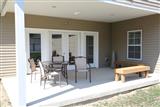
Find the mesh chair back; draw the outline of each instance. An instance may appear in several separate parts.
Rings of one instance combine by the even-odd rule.
[[[63,56],[53,56],[52,59],[53,62],[63,62],[64,60]]]
[[[62,62],[64,61],[64,57],[62,56],[53,56],[52,58],[53,64],[54,62],[53,67],[56,68],[61,69],[62,67]]]
[[[86,57],[76,57],[75,60],[75,62],[77,69],[87,69],[87,62]]]
[[[28,60],[30,64],[30,67],[32,72],[36,71],[36,65],[33,58],[29,59]]]

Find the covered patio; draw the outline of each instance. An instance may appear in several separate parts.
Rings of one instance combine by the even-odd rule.
[[[8,18],[5,23],[8,27],[12,22],[11,31],[8,35],[9,35],[16,40],[10,45],[13,45],[13,58],[10,62],[14,63],[13,69],[16,69],[16,76],[10,77],[6,77],[2,78],[2,82],[6,90],[11,101],[13,107],[27,107],[25,106],[33,107],[42,106],[40,107],[52,106],[63,106],[81,102],[94,99],[108,96],[131,90],[143,87],[154,84],[159,83],[159,76],[155,73],[149,75],[149,78],[140,78],[137,74],[133,74],[127,75],[125,84],[120,81],[114,81],[114,69],[106,68],[106,59],[110,58],[111,61],[112,51],[115,50],[121,54],[119,59],[126,59],[127,50],[127,42],[125,45],[121,44],[126,42],[126,37],[120,37],[119,35],[124,35],[123,31],[124,32],[135,29],[141,29],[141,23],[137,28],[137,24],[133,22],[135,25],[131,26],[126,23],[119,25],[126,25],[126,30],[125,27],[117,26],[116,22],[120,22],[122,21],[150,15],[153,15],[153,19],[154,21],[154,17],[158,17],[158,15],[154,15],[159,13],[159,11],[154,9],[143,8],[143,7],[138,8],[136,5],[128,6],[112,0],[106,0],[102,1],[96,0],[84,2],[69,2],[66,0],[60,0],[60,2],[53,1],[43,2],[45,1],[38,2],[27,0],[16,0],[13,2],[8,2],[7,0],[3,0],[1,15]],[[34,33],[39,35],[42,47],[40,48],[42,61],[51,60],[52,55],[51,44],[50,40],[54,38],[52,37],[59,35],[56,31],[60,32],[63,41],[61,45],[62,49],[61,55],[64,55],[65,61],[69,61],[69,37],[73,37],[77,35],[78,39],[77,38],[78,50],[77,55],[86,56],[86,36],[92,36],[92,41],[94,41],[91,45],[92,51],[93,51],[91,55],[94,69],[92,69],[92,81],[90,84],[85,78],[84,74],[78,75],[78,83],[74,83],[74,72],[68,70],[68,77],[69,83],[67,86],[66,82],[62,82],[62,86],[55,84],[51,81],[47,82],[45,90],[40,84],[39,73],[35,81],[34,78],[32,83],[30,83],[30,75],[26,75],[29,70],[27,69],[28,65],[27,59],[31,55],[29,47],[29,36]],[[151,63],[155,65],[160,59],[158,56],[160,52],[155,52],[155,60],[151,62],[152,57],[146,55],[145,59],[149,58],[149,60],[142,60],[150,64]],[[145,29],[147,33],[144,35],[152,34]],[[123,32],[117,31],[121,27]],[[137,22],[139,24],[143,18]],[[26,32],[28,29],[33,31]],[[8,24],[8,20],[11,22]],[[146,27],[145,23],[143,27]],[[144,53],[150,53],[149,51]],[[94,10],[96,12],[91,12]],[[8,14],[7,12],[12,12]],[[9,36],[7,37],[11,40]],[[6,68],[3,70],[6,71]],[[95,33],[96,35],[92,34]],[[123,40],[125,41],[118,41]]]
[[[78,75],[78,81],[79,82],[75,83],[74,78],[74,72],[72,71],[68,71],[69,80],[69,84],[67,85],[64,79],[62,82],[62,84],[60,87],[58,83],[56,84],[55,85],[53,81],[48,81],[46,84],[46,89],[43,89],[43,84],[41,87],[40,85],[40,81],[39,76],[38,74],[36,80],[33,78],[32,84],[30,81],[30,75],[27,75],[26,84],[26,102],[28,107],[43,107],[63,106],[81,102],[89,100],[93,100],[97,98],[105,97],[116,94],[119,94],[126,91],[132,90],[150,85],[155,84],[159,82],[159,78],[155,75],[150,73],[149,78],[147,78],[139,77],[138,74],[133,74],[127,75],[126,81],[125,83],[114,81],[114,73],[113,69],[109,68],[102,68],[98,69],[93,69],[92,72],[92,81],[90,84],[89,81],[85,79],[84,73],[80,73],[80,75]],[[12,80],[12,84],[16,84],[16,77],[11,77],[7,78],[3,78],[2,81],[11,101],[13,106],[14,106],[16,93],[16,88],[11,85],[10,85]]]

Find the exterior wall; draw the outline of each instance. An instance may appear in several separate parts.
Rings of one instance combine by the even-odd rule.
[[[75,20],[69,19],[57,18],[42,16],[29,15],[25,15],[25,26],[28,28],[35,28],[58,29],[71,30],[90,31],[95,31],[99,32],[99,63],[100,67],[106,66],[105,65],[105,56],[110,57],[111,41],[110,42],[111,36],[111,32],[110,27],[111,29],[111,24],[107,23],[96,22],[90,21]],[[7,13],[4,17],[0,17],[1,25],[0,32],[0,76],[3,76],[7,74],[12,72],[15,73],[16,71],[16,67],[15,48],[15,33],[14,14],[12,13]]]
[[[106,66],[105,61],[105,56],[110,57],[111,43],[111,28],[111,24],[107,23],[99,22],[88,21],[76,20],[71,19],[57,18],[43,16],[27,15],[26,16],[26,23],[25,21],[26,27],[31,28],[39,28],[54,29],[71,30],[89,31],[95,31],[99,32],[99,62],[99,66],[102,67]]]
[[[27,28],[34,28],[59,29],[70,30],[91,31],[95,31],[99,32],[99,61],[100,67],[106,66],[105,65],[105,60],[104,60],[106,56],[110,58],[111,56],[111,51],[113,50],[117,53],[118,60],[127,60],[127,31],[131,30],[142,29],[142,46],[143,50],[142,61],[139,61],[151,66],[153,72],[154,71],[159,72],[160,70],[160,37],[160,15],[153,15],[124,21],[112,23],[113,24],[97,22],[89,21],[76,20],[59,18],[48,17],[44,16],[26,15],[25,18],[26,18],[25,23]],[[1,23],[0,30],[0,76],[2,76],[10,74],[14,74],[16,70],[15,46],[15,41],[14,14],[12,13],[7,13],[5,17],[0,17],[0,25]]]
[[[15,50],[15,37],[14,20],[13,15],[11,15],[9,14],[4,17],[0,17],[0,77],[3,76],[14,74],[15,74],[16,70],[16,59],[15,55],[16,57]]]
[[[139,18],[129,20],[118,22],[112,23],[112,50],[114,50],[116,52],[117,56],[117,60],[127,60],[127,31],[131,30],[135,30],[142,29],[142,61],[134,61],[137,62],[141,62],[151,66],[152,72],[155,71],[160,71],[160,66],[158,66],[160,63],[160,56],[159,58],[160,52],[160,15],[156,14],[157,15],[152,15]]]

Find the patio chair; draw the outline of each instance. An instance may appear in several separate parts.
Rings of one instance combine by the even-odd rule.
[[[28,61],[30,65],[31,73],[31,84],[32,82],[32,78],[33,72],[35,75],[35,80],[36,78],[36,73],[40,72],[39,68],[37,68],[33,58],[29,58]]]
[[[40,60],[38,61],[40,68],[40,87],[42,85],[42,81],[44,81],[44,88],[45,90],[45,85],[47,80],[52,79],[53,79],[56,84],[55,76],[56,76],[60,75],[58,73],[53,71],[51,73],[50,70],[52,69],[49,69],[49,66],[45,65],[44,66]]]
[[[60,62],[64,62],[64,56],[58,55],[60,56],[53,56],[52,58],[52,62],[58,63],[58,62],[62,63]]]
[[[59,82],[61,86],[61,74],[63,70],[63,68],[62,64],[64,61],[64,57],[60,55],[58,56],[53,56],[52,59],[53,65],[52,65],[55,72],[59,73]]]
[[[86,72],[86,81],[87,79],[87,73],[89,73],[89,81],[91,84],[91,72],[90,65],[91,64],[87,63],[87,61],[86,57],[85,57],[79,56],[81,57],[75,57],[75,83],[77,83],[77,73],[80,72]]]

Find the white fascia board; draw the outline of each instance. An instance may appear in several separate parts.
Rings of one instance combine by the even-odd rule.
[[[154,3],[159,4],[160,2],[159,0],[147,0],[150,2]]]
[[[127,7],[131,8],[138,9],[146,11],[149,11],[155,13],[160,14],[160,8],[159,10],[155,10],[141,7],[132,5],[131,3],[130,5],[128,4],[118,3],[118,2],[110,0],[99,0],[102,2],[111,4],[121,6]]]

